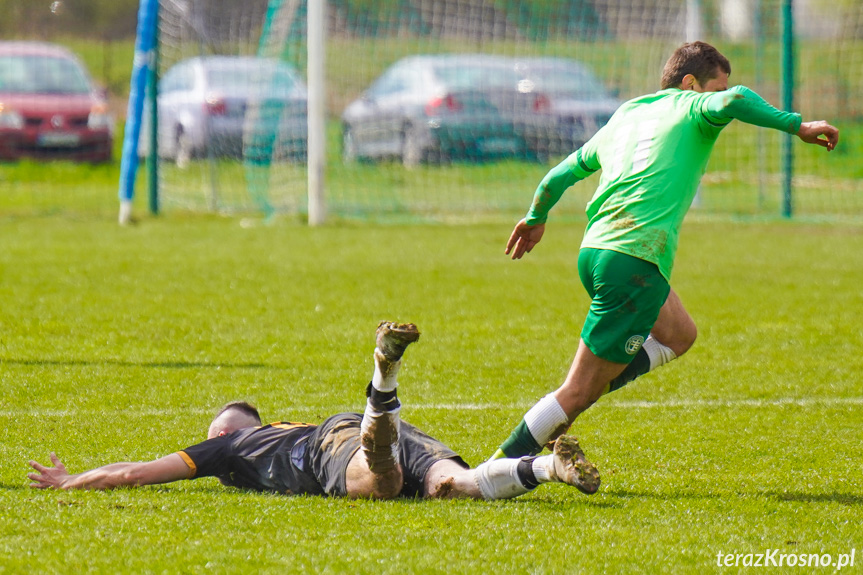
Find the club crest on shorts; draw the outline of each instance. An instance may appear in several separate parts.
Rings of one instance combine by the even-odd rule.
[[[638,335],[632,335],[627,341],[625,345],[625,351],[628,355],[632,355],[636,354],[643,345],[645,340],[644,336]]]

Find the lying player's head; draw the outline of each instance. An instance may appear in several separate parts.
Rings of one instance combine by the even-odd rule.
[[[227,404],[221,408],[209,427],[207,439],[209,439],[230,433],[239,429],[250,427],[261,426],[261,421],[258,410],[252,405],[246,402],[236,401]]]
[[[714,91],[727,89],[727,77],[731,72],[730,61],[715,48],[707,43],[697,41],[682,45],[674,52],[665,65],[661,80],[661,89],[675,88],[690,89],[700,92]]]

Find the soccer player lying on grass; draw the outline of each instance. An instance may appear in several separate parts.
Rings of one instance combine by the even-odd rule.
[[[209,425],[208,440],[154,461],[138,463],[116,463],[72,476],[55,454],[51,453],[52,468],[30,461],[36,472],[28,474],[33,488],[80,489],[106,489],[165,483],[214,475],[225,485],[286,494],[328,495],[390,499],[401,495],[440,498],[462,497],[492,499],[511,498],[528,492],[543,482],[564,482],[591,494],[600,486],[574,438],[563,436],[556,441],[553,455],[487,462],[472,470],[453,450],[400,419],[396,378],[404,351],[420,335],[415,325],[383,322],[377,327],[374,376],[368,387],[365,414],[343,413],[330,417],[320,425],[300,423],[278,423],[262,426],[257,410],[245,402],[228,403]]]
[[[795,134],[804,142],[833,150],[839,141],[839,130],[824,121],[802,122],[800,114],[779,111],[743,85],[727,89],[731,63],[711,45],[696,41],[679,47],[664,66],[660,91],[625,102],[605,126],[585,144],[548,173],[537,188],[529,214],[515,226],[504,251],[516,260],[532,250],[543,236],[548,213],[569,186],[602,169],[598,188],[587,206],[588,221],[578,259],[579,276],[592,301],[581,334],[581,341],[568,374],[559,389],[543,398],[525,414],[523,420],[492,457],[518,457],[539,452],[545,444],[568,430],[577,416],[605,394],[682,355],[695,343],[696,325],[669,284],[681,225],[696,193],[715,142],[723,128],[734,120]]]

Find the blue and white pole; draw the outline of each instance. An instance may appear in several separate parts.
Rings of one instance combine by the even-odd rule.
[[[121,163],[121,169],[119,187],[119,198],[120,202],[119,221],[121,225],[129,223],[131,217],[132,203],[138,166],[138,149],[148,77],[155,62],[155,44],[158,21],[159,0],[141,0],[139,6],[137,32],[129,97]]]

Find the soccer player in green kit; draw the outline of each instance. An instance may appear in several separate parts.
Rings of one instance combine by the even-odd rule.
[[[660,91],[625,102],[603,129],[546,175],[537,189],[528,215],[515,226],[505,250],[514,259],[520,259],[542,239],[548,213],[569,186],[602,169],[599,185],[587,208],[588,221],[578,258],[579,276],[592,300],[575,359],[563,384],[536,404],[491,458],[532,456],[570,427],[575,418],[603,395],[682,355],[694,344],[696,326],[669,284],[681,225],[692,202],[716,140],[724,127],[734,120],[795,134],[804,142],[834,149],[840,132],[825,121],[802,122],[800,114],[778,111],[746,86],[727,87],[731,64],[717,49],[700,41],[680,46],[664,66]],[[588,462],[584,492],[594,492],[599,484],[599,474]]]

